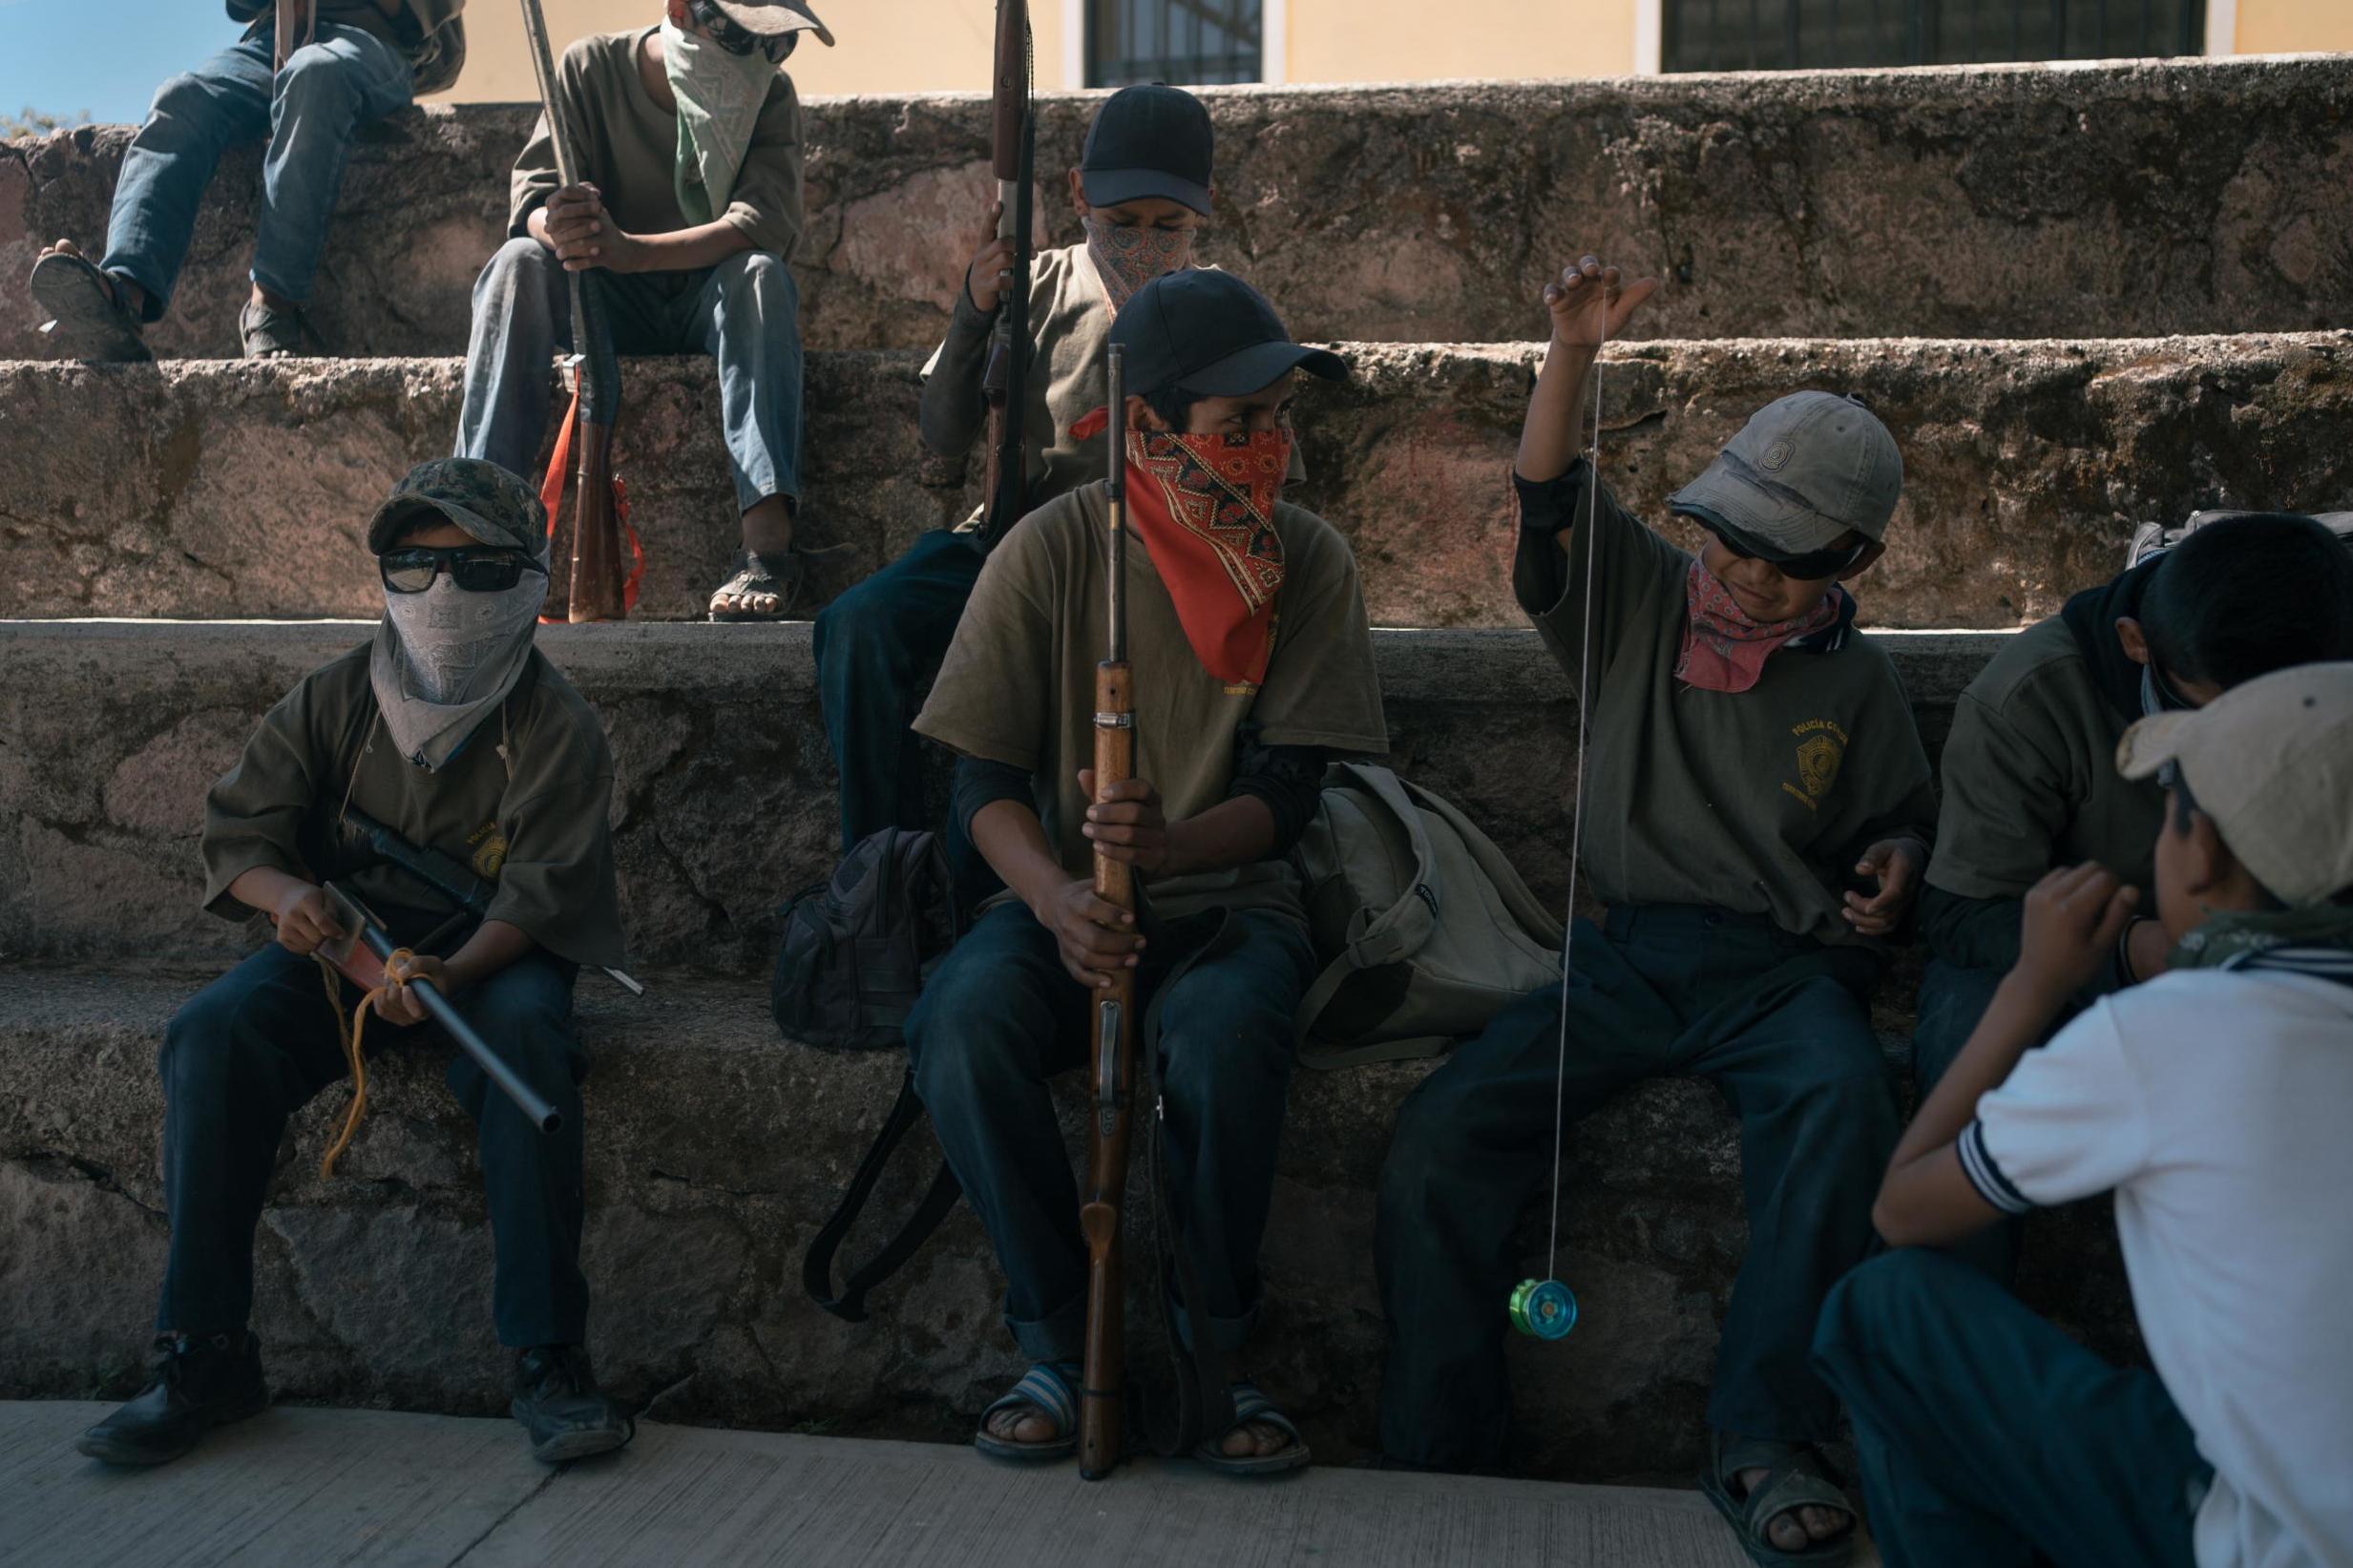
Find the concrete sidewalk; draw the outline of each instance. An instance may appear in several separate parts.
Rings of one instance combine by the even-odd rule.
[[[80,1402],[0,1403],[0,1565],[448,1565],[794,1564],[798,1568],[1054,1568],[1058,1567],[1270,1568],[1307,1563],[1389,1568],[1447,1564],[1540,1568],[1741,1568],[1744,1559],[1708,1504],[1695,1493],[1321,1469],[1274,1482],[1239,1483],[1184,1464],[1137,1463],[1105,1483],[1084,1484],[1068,1464],[1031,1470],[991,1463],[961,1448],[647,1425],[623,1453],[550,1472],[531,1461],[510,1422],[374,1411],[285,1408],[215,1436],[196,1456],[155,1472],[115,1471],[74,1453],[70,1439],[109,1407]]]

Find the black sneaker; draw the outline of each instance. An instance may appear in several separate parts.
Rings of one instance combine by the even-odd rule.
[[[587,1352],[578,1345],[540,1346],[521,1352],[516,1359],[511,1414],[526,1428],[534,1458],[552,1465],[608,1452],[625,1445],[634,1436],[634,1420],[598,1389]]]
[[[257,1415],[270,1404],[255,1335],[245,1330],[193,1340],[175,1335],[158,1336],[151,1367],[153,1377],[146,1390],[78,1437],[75,1448],[88,1456],[117,1465],[157,1465],[175,1459],[193,1449],[208,1430]]]

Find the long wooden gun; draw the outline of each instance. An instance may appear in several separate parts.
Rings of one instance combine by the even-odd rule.
[[[553,534],[559,509],[566,457],[577,462],[572,553],[566,618],[573,623],[625,617],[629,587],[621,562],[624,502],[612,468],[612,438],[620,403],[619,365],[611,341],[600,275],[593,270],[567,273],[572,342],[573,401],[541,490]],[[577,150],[586,144],[575,139],[559,93],[540,0],[519,0],[561,187],[579,182]]]
[[[1081,1474],[1086,1479],[1102,1478],[1120,1461],[1125,1350],[1122,1206],[1125,1193],[1139,1034],[1133,970],[1121,966],[1110,987],[1093,993],[1091,1039],[1094,1043],[1088,1196],[1081,1210],[1081,1226],[1090,1254],[1079,1425]],[[1097,800],[1134,775],[1135,737],[1124,585],[1126,541],[1125,437],[1123,348],[1115,344],[1108,348],[1107,651],[1097,672],[1094,765]],[[1133,868],[1097,850],[1093,861],[1096,896],[1132,913],[1137,905]]]
[[[1033,258],[1034,115],[1032,105],[1032,63],[1027,0],[998,0],[994,84],[992,164],[1000,202],[999,236],[1013,240],[1012,267],[999,294],[998,322],[982,386],[990,409],[988,508],[981,533],[984,546],[992,546],[1028,512],[1024,418],[1028,404],[1027,385],[1032,352],[1028,313]]]

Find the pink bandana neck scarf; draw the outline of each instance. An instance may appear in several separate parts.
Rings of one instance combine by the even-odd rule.
[[[1189,266],[1194,231],[1111,224],[1090,215],[1082,220],[1088,250],[1107,292],[1115,314],[1141,288],[1157,277]]]
[[[1827,588],[1820,602],[1800,617],[1769,623],[1757,622],[1741,610],[1728,589],[1695,558],[1687,576],[1687,624],[1675,679],[1696,689],[1727,693],[1743,693],[1758,683],[1767,657],[1789,641],[1825,628],[1837,620],[1840,608],[1837,587]]]

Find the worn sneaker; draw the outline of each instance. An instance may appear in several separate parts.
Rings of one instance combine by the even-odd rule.
[[[611,1398],[599,1391],[587,1352],[578,1345],[540,1346],[521,1352],[516,1359],[511,1414],[526,1428],[534,1458],[552,1465],[621,1448],[634,1436],[634,1422]]]
[[[239,323],[243,357],[249,360],[302,356],[309,330],[305,314],[300,309],[281,311],[265,303],[249,299],[241,311]]]
[[[157,1465],[175,1459],[193,1449],[208,1430],[259,1414],[270,1403],[259,1354],[259,1339],[247,1330],[193,1340],[178,1335],[158,1336],[150,1368],[153,1377],[146,1390],[78,1437],[76,1449],[88,1456],[117,1465]]]

